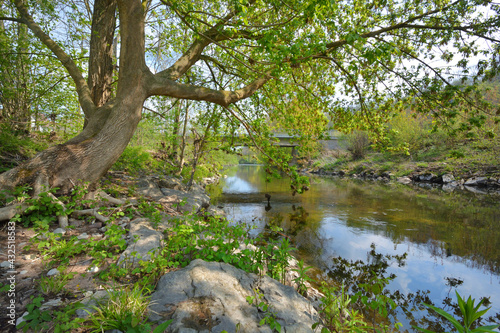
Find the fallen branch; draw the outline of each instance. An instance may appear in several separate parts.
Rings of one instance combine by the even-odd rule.
[[[78,216],[87,215],[95,217],[95,218],[101,222],[106,222],[110,219],[100,214],[99,214],[97,209],[87,209],[83,210],[76,210],[71,213],[74,214]]]

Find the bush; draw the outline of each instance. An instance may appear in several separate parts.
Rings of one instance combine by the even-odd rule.
[[[114,170],[122,170],[127,171],[133,174],[137,174],[141,172],[145,172],[150,170],[159,168],[160,165],[158,161],[154,159],[152,155],[142,147],[132,147],[128,146],[124,151],[120,157],[115,163],[112,168]]]
[[[370,144],[369,138],[367,133],[363,131],[354,131],[344,137],[344,141],[347,149],[352,155],[353,159],[357,160],[365,157]]]

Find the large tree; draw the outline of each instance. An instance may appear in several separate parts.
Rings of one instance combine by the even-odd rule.
[[[18,17],[0,19],[23,23],[59,60],[73,81],[85,121],[82,131],[67,142],[47,149],[25,163],[0,175],[0,188],[10,188],[23,183],[31,183],[37,192],[44,185],[66,191],[80,181],[96,183],[120,156],[132,137],[141,119],[144,104],[150,96],[161,96],[214,103],[244,123],[249,132],[261,130],[271,116],[278,123],[324,124],[324,113],[330,113],[331,119],[339,128],[371,127],[377,130],[392,111],[402,107],[401,102],[405,100],[431,112],[439,119],[450,114],[440,111],[466,104],[475,104],[477,99],[470,94],[473,90],[450,84],[460,68],[467,75],[481,78],[492,73],[498,61],[498,40],[495,34],[499,25],[498,6],[489,0],[357,0],[335,1],[313,0],[212,0],[192,1],[170,0],[95,0],[93,4],[86,1],[72,7],[73,11],[92,10],[88,73],[83,73],[68,48],[47,33],[38,22],[41,15],[35,11],[34,1],[12,0],[18,12]],[[478,108],[468,113],[473,119],[478,111],[489,112],[484,104],[477,104]],[[153,67],[152,62],[163,58],[162,66]],[[113,56],[113,44],[119,44],[119,52]],[[448,75],[447,63],[454,69],[453,76]],[[117,82],[113,83],[113,70],[118,72]],[[190,73],[195,80],[184,80]]]

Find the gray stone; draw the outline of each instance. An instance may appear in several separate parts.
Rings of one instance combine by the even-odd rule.
[[[466,180],[464,184],[466,186],[486,186],[488,182],[488,179],[485,177],[473,177],[471,178]]]
[[[106,333],[124,333],[120,330],[116,329],[111,329],[113,330],[108,330],[104,332]]]
[[[80,234],[78,237],[77,235],[77,239],[81,240],[84,239],[88,239],[89,237],[90,236],[86,233],[84,233]]]
[[[445,174],[441,176],[442,180],[442,183],[447,184],[454,182],[455,180],[454,176],[451,174]]]
[[[161,188],[177,189],[181,189],[185,186],[182,183],[182,181],[180,179],[171,177],[166,177],[168,178],[163,179],[158,182],[158,186]]]
[[[11,263],[8,261],[2,261],[4,262],[0,263],[0,267],[5,268],[7,268],[11,266]]]
[[[118,265],[130,265],[134,267],[138,265],[139,261],[147,261],[151,259],[151,252],[161,247],[162,234],[152,228],[148,219],[140,218],[130,222],[130,227],[129,234],[132,240],[137,240],[131,243],[121,255],[118,261]]]
[[[137,188],[136,192],[141,195],[154,198],[159,198],[163,196],[163,195],[156,183],[156,182],[147,178],[142,178],[136,183],[138,188]]]
[[[311,325],[318,321],[316,312],[310,302],[296,292],[292,287],[283,285],[267,276],[261,277],[243,271],[225,263],[208,262],[198,259],[191,262],[186,268],[166,274],[160,279],[155,292],[151,295],[149,310],[149,318],[154,321],[165,321],[173,318],[172,324],[168,327],[168,332],[220,332],[224,330],[234,333],[239,323],[241,332],[272,332],[269,326],[260,326],[259,323],[265,314],[258,310],[256,306],[248,304],[246,297],[251,296],[256,297],[255,290],[259,290],[263,295],[259,301],[263,301],[269,304],[269,310],[276,314],[276,318],[285,332],[312,332]]]
[[[437,176],[435,174],[431,173],[425,173],[423,174],[417,175],[415,178],[415,180],[422,182],[432,182],[436,180],[437,178]]]
[[[63,304],[62,300],[59,298],[51,300],[50,300],[42,304],[40,308],[41,311],[48,309],[52,307],[61,306],[59,305]]]
[[[159,200],[160,203],[167,204],[177,204],[177,210],[181,212],[187,212],[198,211],[202,206],[208,207],[210,204],[210,197],[202,191],[194,191],[186,192],[173,189],[161,188],[164,197]]]
[[[53,233],[55,234],[59,234],[63,235],[67,232],[62,228],[58,228],[54,230]]]
[[[58,275],[61,273],[57,270],[59,269],[54,268],[54,269],[49,270],[47,274],[47,276],[51,276]]]
[[[25,318],[29,313],[30,312],[24,312],[21,317],[19,317],[16,321],[16,326],[17,326],[23,322],[26,321]]]
[[[406,177],[401,177],[397,178],[397,181],[400,183],[404,184],[408,184],[412,182],[412,180],[408,177],[404,176]]]
[[[28,273],[28,271],[26,270],[21,270],[23,271],[19,272],[19,275],[24,275]]]
[[[87,293],[86,294],[87,297],[81,301],[83,307],[76,310],[76,315],[80,318],[85,318],[89,316],[89,314],[93,313],[96,311],[95,307],[102,303],[106,302],[109,298],[109,293],[104,290],[99,290],[94,293],[89,297]]]

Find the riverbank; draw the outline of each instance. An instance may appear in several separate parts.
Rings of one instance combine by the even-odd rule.
[[[2,260],[0,271],[3,277],[13,276],[15,280],[14,290],[10,284],[2,284],[2,304],[10,304],[9,296],[15,303],[14,311],[3,308],[0,312],[2,318],[10,318],[0,326],[2,331],[15,331],[15,324],[28,332],[92,332],[96,331],[117,332],[162,332],[166,329],[170,332],[236,332],[269,332],[281,328],[288,331],[312,332],[312,325],[321,321],[318,312],[320,295],[311,288],[304,275],[299,273],[299,263],[291,257],[289,242],[247,238],[246,226],[229,226],[220,209],[210,205],[210,199],[201,185],[194,185],[189,189],[177,178],[158,175],[133,177],[124,172],[109,172],[103,182],[106,193],[91,200],[76,192],[75,197],[61,199],[64,208],[51,201],[42,202],[22,196],[24,202],[34,206],[30,211],[13,219],[15,232],[16,260]],[[65,228],[55,225],[56,215],[67,214],[69,226]],[[4,227],[0,232],[0,241],[5,242],[11,238]],[[308,295],[309,299],[303,297],[297,290]]]
[[[500,157],[488,152],[489,159],[482,155],[475,158],[451,158],[442,153],[439,161],[411,161],[406,157],[399,155],[376,153],[369,153],[364,159],[354,160],[348,152],[336,151],[330,151],[324,153],[319,159],[309,162],[313,167],[303,168],[304,172],[325,176],[348,177],[357,179],[387,181],[395,181],[412,186],[427,187],[442,187],[445,191],[464,190],[481,194],[500,194]]]

